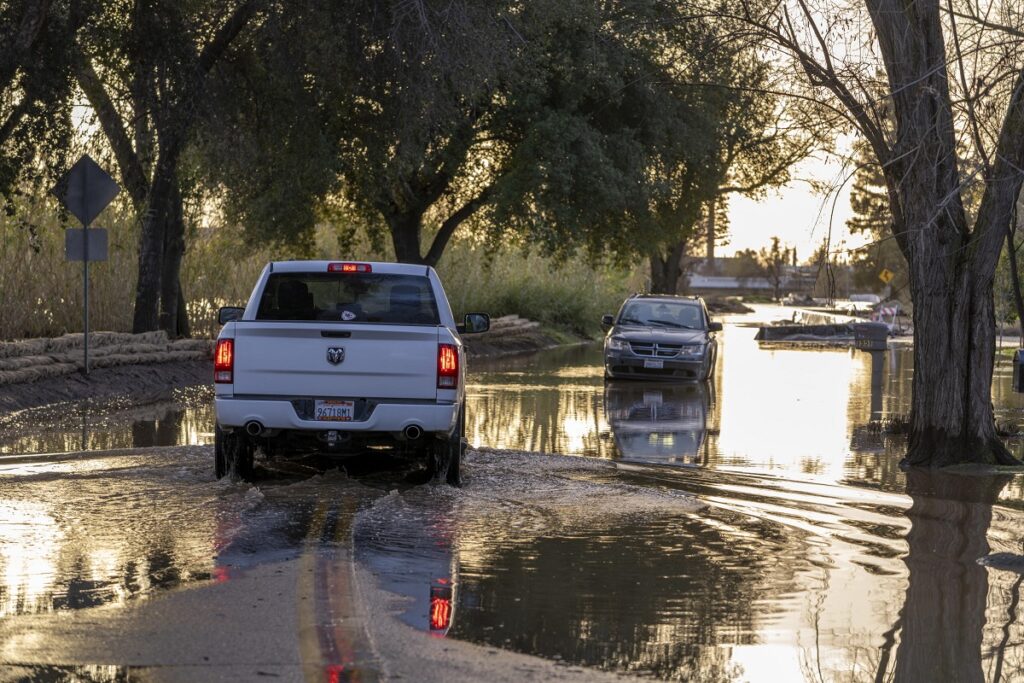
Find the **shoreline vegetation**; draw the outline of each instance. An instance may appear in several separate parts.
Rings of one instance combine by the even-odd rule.
[[[494,319],[515,314],[571,336],[598,337],[602,314],[614,312],[628,294],[644,289],[646,277],[631,266],[592,262],[581,256],[560,260],[511,245],[494,250],[469,238],[455,238],[437,268],[457,318],[468,312],[486,312]],[[360,233],[349,235],[343,226],[323,222],[309,243],[298,245],[250,244],[239,229],[228,226],[197,231],[184,258],[181,277],[193,338],[211,338],[217,335],[216,311],[220,306],[244,304],[263,267],[271,260],[308,259],[370,261],[395,261],[390,247],[376,248]],[[0,314],[0,340],[33,339],[83,331],[82,264],[65,262],[63,229],[57,219],[41,212],[30,217],[34,227],[31,231],[10,222],[0,222],[0,292],[4,293]],[[119,211],[111,210],[107,223],[110,244],[108,260],[90,264],[90,329],[129,333],[132,327],[137,258],[138,230],[126,206]]]
[[[511,245],[494,250],[469,238],[455,238],[437,268],[458,320],[467,312],[486,312],[495,320],[510,315],[537,322],[551,339],[547,345],[601,338],[600,316],[617,311],[624,297],[646,289],[647,279],[643,267],[592,262],[582,256],[560,260]],[[83,331],[82,264],[65,261],[63,228],[57,219],[41,210],[27,219],[34,227],[31,231],[12,222],[0,222],[0,289],[4,294],[0,315],[0,341],[54,338]],[[256,245],[246,242],[240,230],[229,226],[197,231],[183,260],[182,280],[193,338],[214,338],[219,330],[215,314],[221,305],[243,305],[265,264],[272,260],[307,259],[373,261],[394,261],[391,247],[375,248],[363,234],[345,235],[342,226],[322,222],[310,243],[299,246]],[[90,264],[90,330],[123,333],[131,332],[137,260],[138,229],[126,206],[108,213],[109,259]],[[708,305],[713,314],[746,312],[750,310],[735,300],[708,298]]]

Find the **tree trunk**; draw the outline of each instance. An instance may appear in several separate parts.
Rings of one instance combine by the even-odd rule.
[[[133,322],[133,332],[137,334],[159,329],[159,311],[164,239],[161,221],[155,219],[151,209],[143,217],[139,248],[138,275]]]
[[[396,214],[387,218],[397,261],[403,263],[423,264],[424,261],[420,251],[420,238],[422,214]]]
[[[988,592],[987,569],[975,561],[991,552],[986,537],[992,517],[992,506],[1011,477],[968,477],[918,470],[907,473],[907,492],[914,502],[906,514],[912,524],[907,539],[909,551],[905,561],[909,574],[905,603],[901,615],[902,632],[896,656],[894,681],[986,681],[982,662],[983,634]]]
[[[670,293],[674,294],[674,283],[676,279],[676,274],[674,273],[668,258],[664,257],[659,254],[651,254],[649,258],[650,266],[650,293]]]
[[[715,250],[717,234],[716,220],[717,202],[717,196],[713,196],[708,203],[707,230],[706,239],[706,257],[709,261],[715,258]]]
[[[182,327],[188,328],[187,313],[184,321],[179,320],[180,309],[178,300],[182,297],[180,287],[180,269],[184,252],[184,222],[181,197],[179,188],[174,186],[166,217],[164,236],[164,252],[161,282],[160,327],[172,338],[177,338]]]
[[[680,286],[680,281],[683,275],[682,264],[682,259],[685,252],[685,242],[681,241],[673,245],[667,256],[656,251],[649,256],[651,285],[651,293],[666,294],[678,294]]]
[[[942,466],[965,462],[1018,464],[996,435],[991,393],[995,346],[995,321],[992,285],[995,269],[1010,217],[1010,209],[1020,190],[1021,127],[1024,123],[1024,106],[1021,92],[1014,92],[973,230],[969,229],[962,200],[956,136],[948,82],[947,57],[938,2],[905,4],[895,0],[867,0],[889,80],[895,130],[893,147],[888,148],[878,130],[869,138],[883,168],[894,225],[894,235],[908,263],[914,309],[914,367],[910,438],[904,465]]]
[[[995,347],[995,318],[991,277],[985,278],[978,273],[983,267],[956,255],[965,247],[955,242],[952,249],[920,250],[912,267],[911,286],[914,305],[913,317],[915,332],[911,431],[905,465],[928,465],[938,467],[965,462],[996,464],[1017,464],[996,433],[991,395]]]
[[[168,215],[178,194],[176,170],[182,147],[180,137],[167,141],[158,159],[146,210],[143,216],[140,240],[137,286],[133,326],[133,332],[138,333],[160,329],[160,306],[163,289],[164,258]]]

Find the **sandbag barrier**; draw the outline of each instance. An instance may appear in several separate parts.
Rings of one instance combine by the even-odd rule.
[[[96,369],[127,365],[207,360],[212,358],[214,341],[203,339],[188,339],[171,341],[163,330],[138,334],[99,332],[90,334],[89,355],[90,369]],[[84,334],[78,333],[59,337],[0,342],[0,385],[27,382],[79,372],[83,367]]]

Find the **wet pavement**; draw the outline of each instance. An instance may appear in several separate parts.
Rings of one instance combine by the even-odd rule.
[[[726,324],[715,380],[706,386],[603,382],[599,349],[587,346],[474,365],[466,434],[473,445],[463,490],[416,485],[414,467],[402,461],[349,463],[349,477],[314,459],[267,463],[255,486],[212,479],[209,390],[199,387],[141,400],[52,406],[0,420],[0,453],[123,449],[89,456],[0,459],[0,680],[73,680],[176,679],[270,675],[318,680],[365,680],[402,675],[432,680],[463,680],[528,671],[524,678],[595,676],[599,670],[666,680],[759,681],[1024,680],[1024,634],[1019,617],[1024,525],[1024,478],[904,473],[897,467],[904,443],[870,423],[909,411],[912,351],[895,348],[875,356],[850,350],[758,345],[743,317]],[[218,642],[225,624],[238,624],[240,607],[263,614],[280,638],[260,646],[263,662],[239,661],[190,642]],[[137,643],[115,645],[96,634],[150,626],[157,608],[171,615],[166,634],[192,621],[211,624],[214,634],[169,648],[181,661]],[[422,658],[463,656],[419,672],[388,641],[404,637],[386,625],[391,612],[400,623],[450,644],[444,648],[400,641]],[[997,365],[993,398],[1000,423],[1024,421],[1024,401],[1009,389],[1010,363]],[[184,605],[203,592],[216,616],[196,620]],[[540,657],[557,667],[503,658],[509,652]],[[582,458],[524,455],[494,448],[590,456]],[[226,598],[249,584],[244,605]]]

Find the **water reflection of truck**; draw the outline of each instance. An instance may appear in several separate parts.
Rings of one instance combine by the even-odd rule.
[[[703,383],[664,384],[660,383],[628,383],[608,382],[605,392],[605,404],[606,416],[619,452],[623,458],[662,463],[699,463],[701,450],[707,435],[707,418],[709,410],[711,389]]]
[[[458,583],[458,557],[455,548],[450,513],[445,504],[431,499],[424,501],[414,496],[409,508],[403,500],[397,511],[389,504],[377,507],[357,516],[354,537],[355,559],[373,573],[382,589],[408,598],[399,616],[404,623],[439,637],[445,636],[453,625],[459,596]]]

